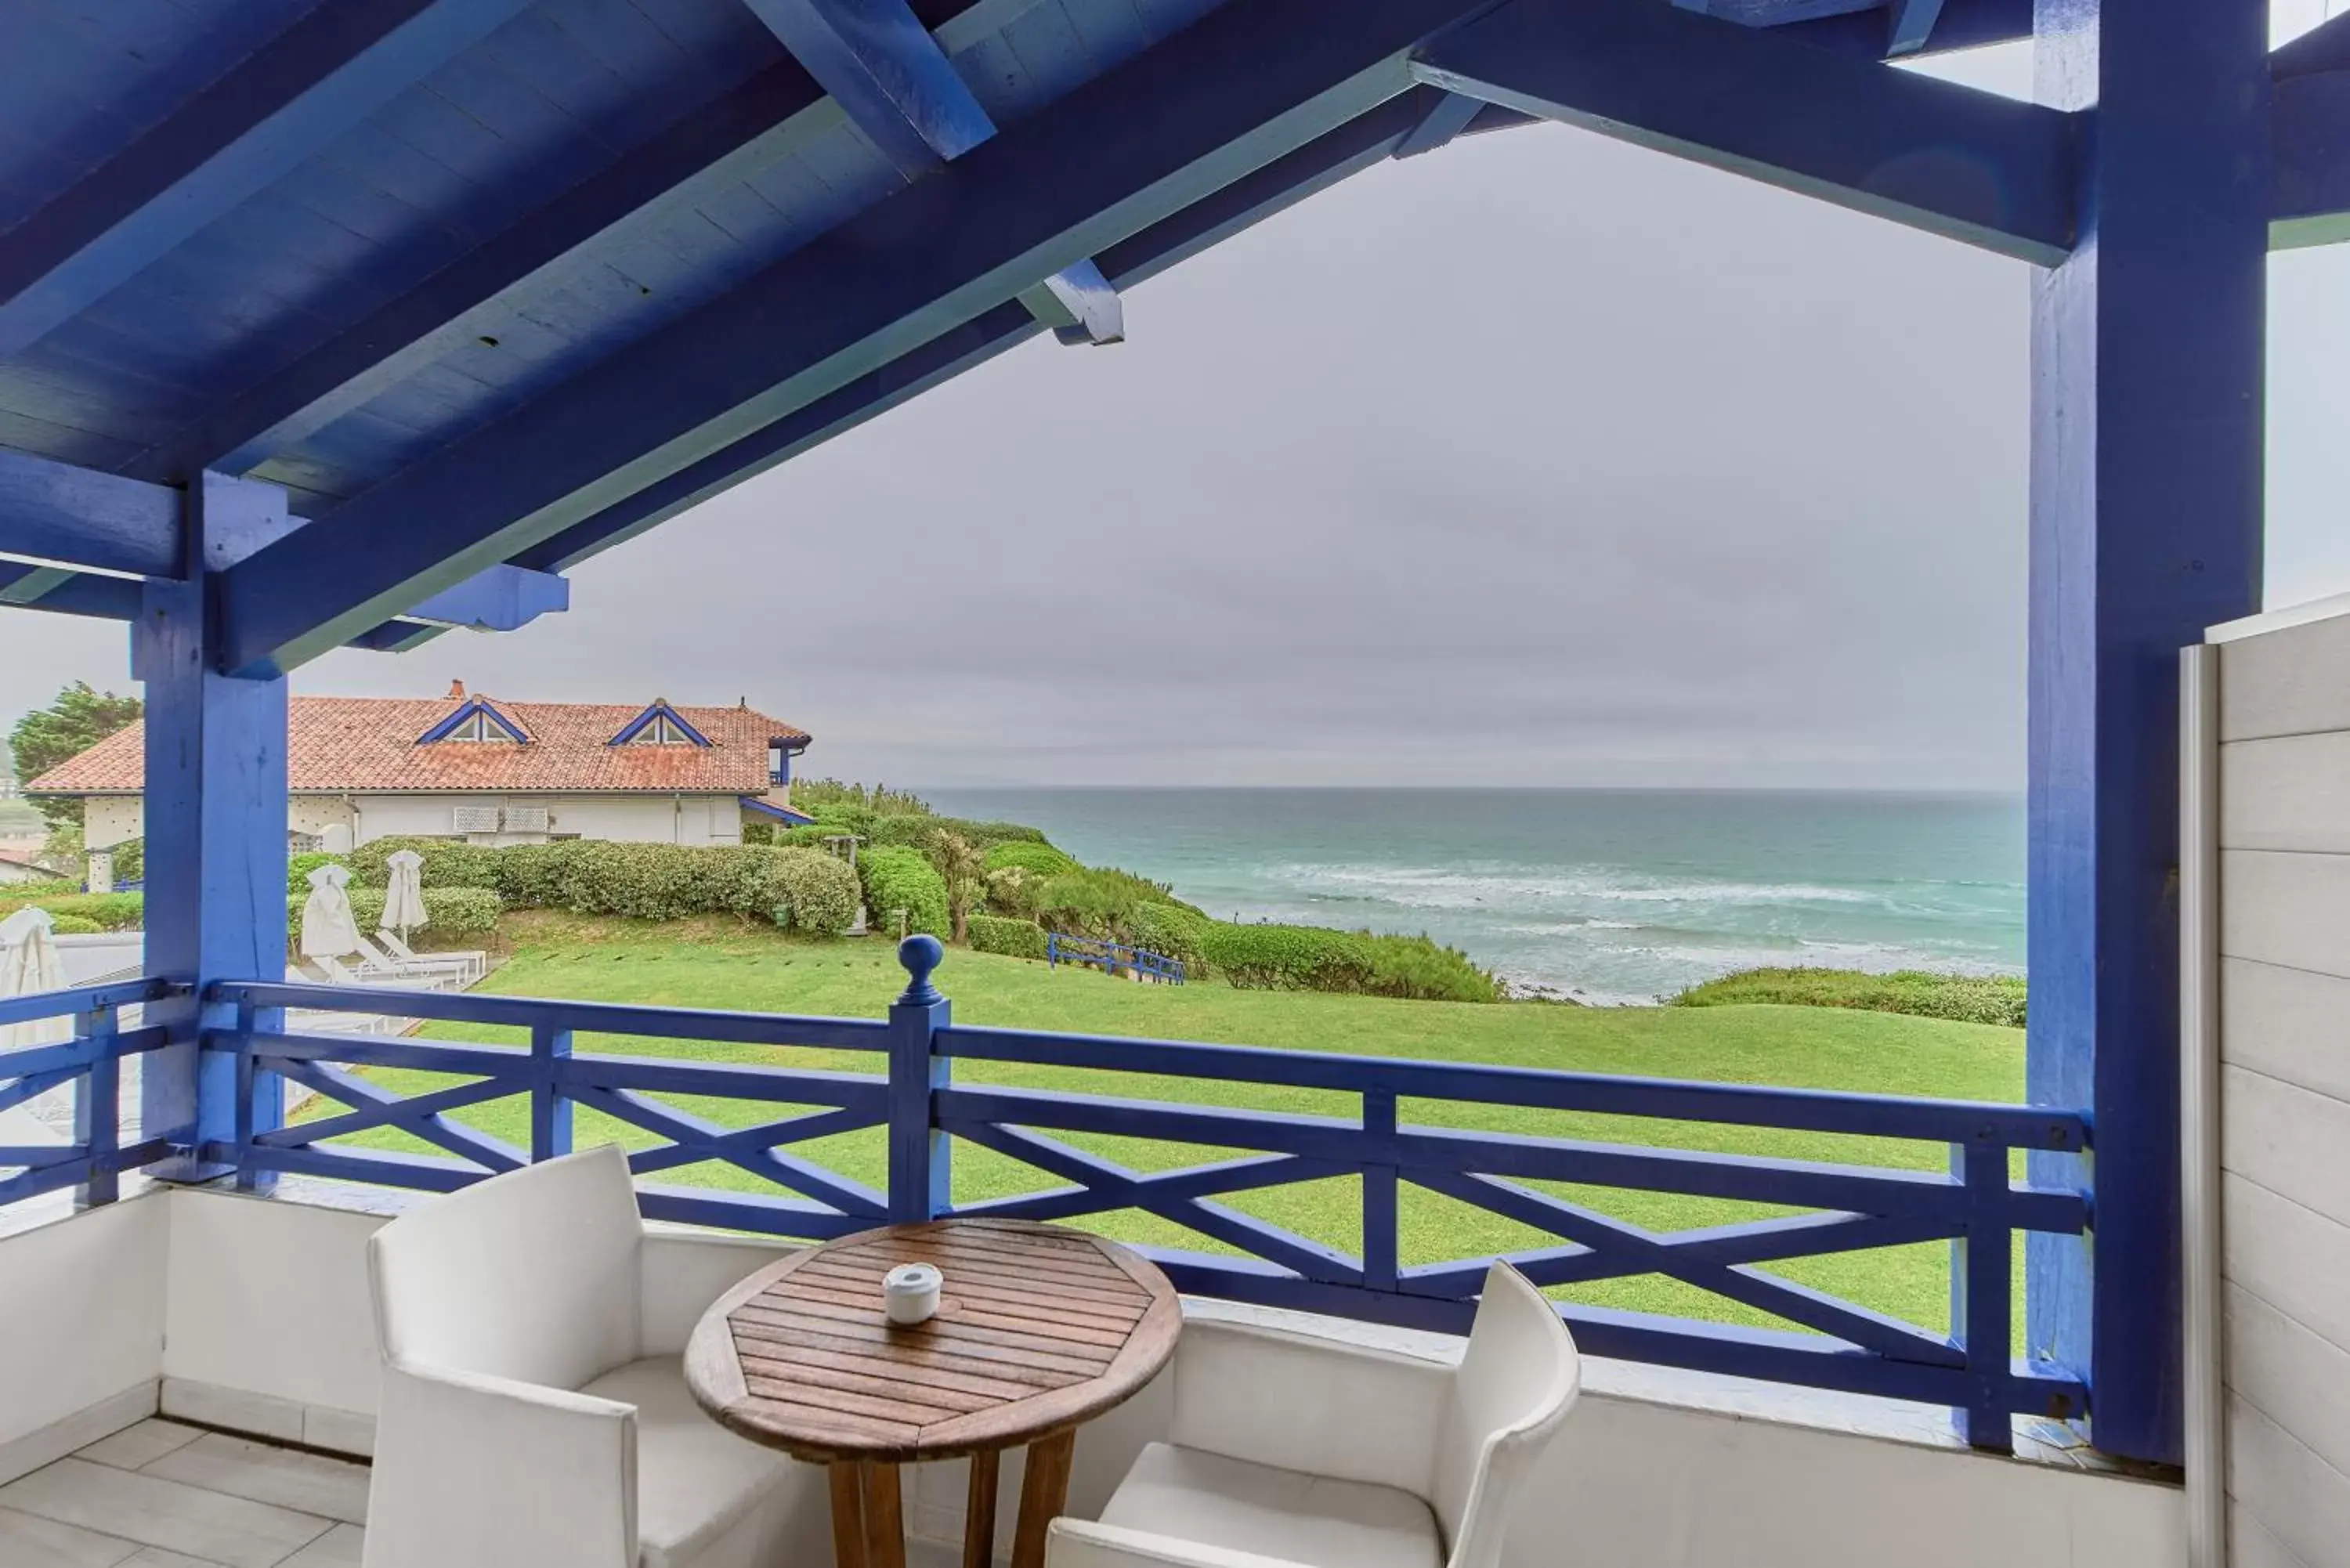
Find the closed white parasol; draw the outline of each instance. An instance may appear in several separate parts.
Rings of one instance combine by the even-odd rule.
[[[0,921],[0,1000],[67,989],[68,983],[50,931],[53,917],[44,909],[29,907],[16,910]],[[0,1026],[0,1049],[65,1042],[72,1038],[73,1020],[68,1015]]]
[[[384,910],[380,923],[382,929],[399,933],[404,940],[410,931],[426,925],[429,919],[421,892],[421,856],[413,850],[402,849],[387,857],[389,876]]]
[[[350,874],[343,866],[329,864],[318,867],[307,875],[313,890],[304,905],[298,950],[305,958],[329,958],[344,956],[359,950],[359,935],[346,887]]]

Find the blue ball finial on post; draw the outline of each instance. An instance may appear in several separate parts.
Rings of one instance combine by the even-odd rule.
[[[906,937],[896,950],[899,961],[910,978],[908,987],[899,999],[899,1004],[928,1005],[942,1000],[941,994],[931,982],[931,975],[944,959],[943,946],[935,937],[924,933]]]

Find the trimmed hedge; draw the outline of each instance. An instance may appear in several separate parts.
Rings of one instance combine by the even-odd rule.
[[[973,950],[1035,960],[1045,959],[1047,951],[1047,933],[1034,922],[975,913],[967,918],[967,943]]]
[[[427,840],[376,840],[353,855],[355,879],[380,890],[390,851],[411,846],[425,857],[420,879],[428,895],[437,886],[489,888],[507,909],[560,909],[571,913],[666,920],[703,914],[727,913],[820,934],[837,934],[854,925],[858,883],[846,863],[821,850],[748,845],[686,846],[580,840],[494,847]],[[464,885],[448,880],[460,875],[479,878]]]
[[[78,880],[63,878],[44,879],[0,884],[0,899],[6,899],[13,905],[63,897],[78,897],[83,893],[83,884]]]
[[[1006,839],[988,846],[984,865],[989,873],[1015,868],[1039,877],[1049,877],[1082,869],[1080,862],[1042,839]]]
[[[84,917],[74,915],[53,916],[51,926],[52,935],[98,934],[104,929],[98,922]]]
[[[477,888],[428,888],[421,891],[429,923],[413,933],[413,945],[420,949],[452,944],[461,939],[484,937],[494,930],[502,902],[492,889]],[[348,888],[354,920],[363,935],[380,928],[386,896],[382,888]],[[299,898],[288,897],[289,936],[298,941],[307,893]]]
[[[908,914],[908,930],[945,938],[951,928],[945,881],[926,857],[917,850],[901,846],[880,846],[860,852],[858,872],[863,884],[866,906],[875,925],[893,934],[896,930],[895,911],[902,909]]]
[[[355,884],[379,888],[388,884],[388,856],[400,849],[412,849],[421,856],[420,884],[424,889],[438,887],[496,888],[494,859],[501,851],[452,839],[392,836],[371,840],[356,847],[347,858]]]
[[[143,894],[136,891],[93,894],[77,892],[65,894],[21,896],[12,888],[0,900],[0,918],[26,906],[37,906],[57,918],[70,917],[89,922],[89,929],[108,931],[140,929],[143,919]]]

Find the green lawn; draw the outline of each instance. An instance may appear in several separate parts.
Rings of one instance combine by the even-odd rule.
[[[2007,1028],[1845,1010],[1781,1006],[1596,1010],[1540,1003],[1467,1004],[1234,990],[1216,983],[1156,988],[1018,960],[953,950],[935,979],[964,1023],[1606,1072],[2012,1101],[2022,1092],[2022,1033]],[[630,929],[625,924],[525,916],[507,922],[514,952],[483,989],[516,994],[651,1004],[880,1017],[904,978],[885,941],[788,942],[772,932],[715,921]],[[1405,1106],[1405,1121],[1938,1170],[1948,1159],[1942,1145],[1428,1103]],[[1784,1276],[1939,1331],[1947,1323],[1948,1248],[1937,1243],[1783,1264]],[[962,1081],[1113,1093],[1129,1096],[1349,1116],[1359,1106],[1352,1096],[1083,1071],[964,1063]],[[1412,1264],[1550,1243],[1544,1235],[1406,1185],[1400,1214],[1404,1261]],[[1360,1242],[1357,1182],[1330,1180],[1222,1199],[1227,1205],[1352,1251]],[[1559,1185],[1551,1189],[1607,1213],[1662,1231],[1789,1212],[1762,1205]],[[1776,1326],[1777,1320],[1679,1282],[1648,1275],[1563,1293],[1584,1303]],[[869,1054],[581,1036],[576,1049],[872,1071]],[[967,1146],[958,1149],[953,1185],[960,1200],[1059,1186],[1031,1168]],[[883,1137],[875,1129],[800,1145],[795,1151],[869,1185],[883,1183]],[[1070,1140],[1139,1169],[1167,1169],[1237,1153],[1092,1137]],[[1128,1212],[1085,1221],[1119,1238],[1217,1251],[1228,1250],[1157,1217]],[[458,1120],[526,1145],[528,1106],[518,1096],[458,1113]],[[775,1118],[785,1109],[674,1096],[673,1103],[730,1126]],[[660,1140],[582,1109],[576,1137],[646,1147]],[[759,1181],[727,1166],[699,1166],[664,1174],[660,1179],[751,1189]],[[377,1072],[376,1081],[411,1094],[462,1080],[417,1072]],[[436,1025],[430,1038],[517,1042],[518,1031]],[[372,1134],[349,1141],[432,1152],[400,1134]]]

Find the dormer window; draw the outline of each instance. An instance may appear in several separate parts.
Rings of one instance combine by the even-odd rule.
[[[463,700],[458,707],[418,739],[419,745],[443,742],[525,743],[528,737],[519,724],[500,711],[485,699],[475,697]]]
[[[656,701],[614,736],[610,743],[614,745],[685,745],[706,747],[712,743],[664,701]]]
[[[441,738],[447,741],[514,742],[514,737],[484,711],[476,711],[459,723],[458,727]]]

